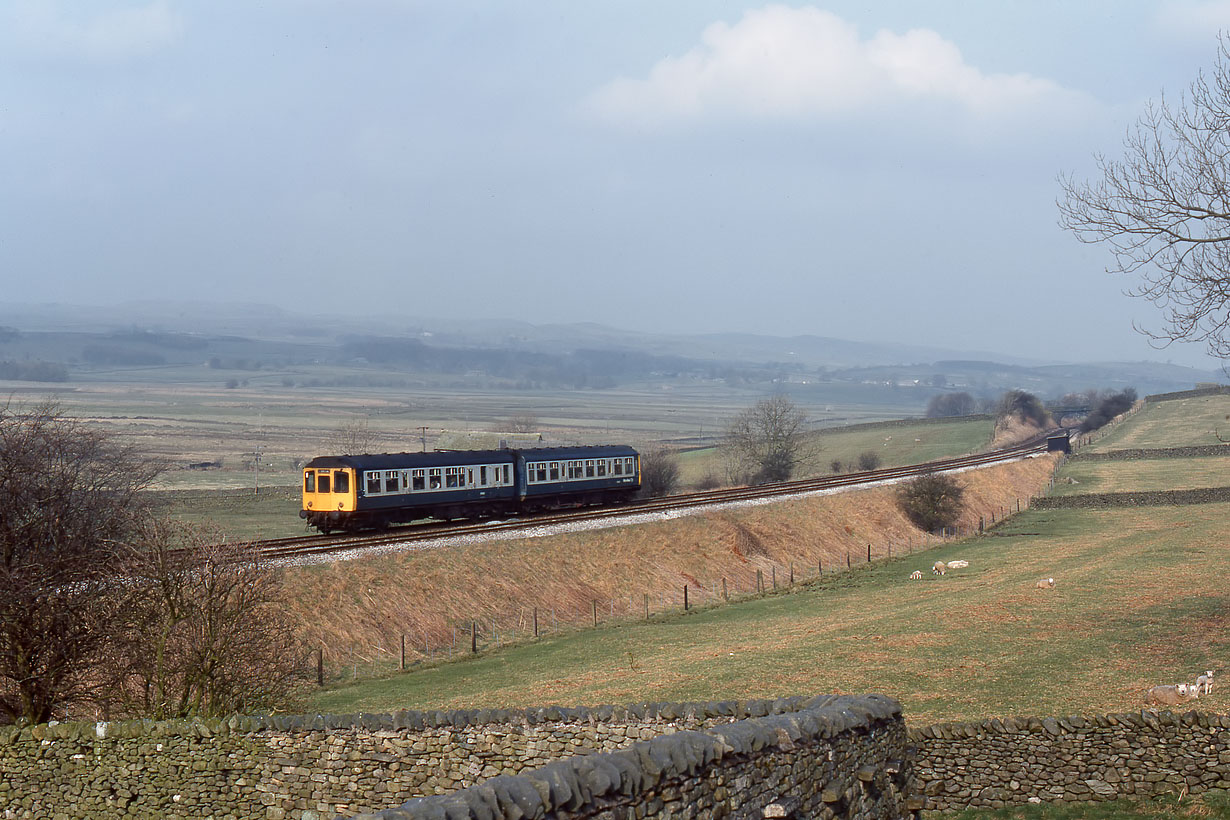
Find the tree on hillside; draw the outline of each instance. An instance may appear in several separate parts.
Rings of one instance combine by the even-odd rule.
[[[1101,178],[1089,183],[1061,176],[1060,222],[1085,243],[1105,243],[1115,259],[1106,272],[1139,275],[1141,284],[1129,292],[1152,302],[1164,313],[1161,329],[1141,331],[1165,345],[1177,340],[1203,342],[1213,356],[1230,359],[1230,91],[1230,48],[1223,34],[1212,71],[1200,74],[1176,101],[1151,102],[1125,138],[1123,159],[1095,156]]]
[[[287,707],[308,677],[308,656],[296,636],[283,604],[279,572],[247,544],[226,544],[179,523],[157,521],[147,524],[138,547],[131,551],[128,576],[136,594],[127,625],[113,655],[114,705],[121,713],[163,719],[192,716],[215,716]]]
[[[677,489],[679,478],[679,465],[675,452],[665,448],[659,448],[641,454],[640,460],[641,480],[641,495],[649,497],[658,497],[670,495]]]
[[[1039,427],[1049,426],[1051,422],[1050,416],[1044,405],[1038,397],[1030,393],[1020,390],[1009,390],[1002,395],[996,410],[997,422],[1013,419]]]
[[[738,414],[727,428],[722,445],[730,476],[737,483],[766,483],[789,480],[799,466],[811,460],[818,448],[806,439],[806,415],[792,400],[782,394],[760,401]]]
[[[976,403],[972,396],[965,392],[937,394],[929,400],[925,413],[927,418],[955,417],[973,414],[976,410]]]
[[[964,488],[955,477],[942,473],[925,473],[903,483],[897,493],[898,503],[904,514],[917,526],[929,532],[956,525],[963,508]]]
[[[1121,392],[1104,394],[1081,423],[1079,432],[1088,432],[1101,428],[1111,421],[1114,417],[1131,409],[1137,398],[1137,394],[1134,388],[1127,388]]]
[[[132,587],[125,583],[124,545],[137,538],[147,517],[137,495],[155,476],[156,468],[136,455],[135,450],[87,424],[65,416],[54,402],[28,408],[0,407],[0,498],[5,499],[0,517],[0,722],[44,722],[72,706],[97,700],[103,680],[94,672],[112,647],[116,631],[127,619]]]

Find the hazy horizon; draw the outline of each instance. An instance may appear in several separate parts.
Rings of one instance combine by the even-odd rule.
[[[548,0],[527,5],[387,0],[197,4],[108,0],[86,5],[19,1],[0,8],[0,170],[7,183],[0,210],[0,268],[6,273],[4,303],[116,304],[138,299],[267,303],[305,314],[395,315],[523,321],[538,325],[589,322],[644,333],[806,335],[1067,361],[1172,361],[1211,370],[1222,365],[1191,344],[1157,350],[1131,326],[1159,327],[1158,309],[1122,293],[1133,281],[1105,275],[1106,249],[1080,244],[1057,226],[1057,174],[1090,175],[1096,151],[1112,156],[1149,98],[1177,96],[1216,55],[1218,30],[1230,26],[1230,3],[1192,0],[1021,4],[827,2],[795,5],[703,0],[597,5]]]

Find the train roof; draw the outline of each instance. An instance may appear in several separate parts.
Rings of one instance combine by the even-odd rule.
[[[463,464],[493,464],[512,463],[516,457],[512,450],[445,451],[370,454],[316,457],[306,464],[305,468],[332,468],[347,467],[363,470],[379,470],[441,467]]]
[[[635,457],[639,453],[628,445],[600,445],[596,446],[571,446],[519,449],[473,450],[319,456],[306,463],[305,469],[326,468],[352,468],[360,470],[379,470],[425,468],[475,464],[495,464],[512,463],[519,454],[526,460],[533,461],[625,457]]]
[[[572,446],[529,448],[523,448],[518,450],[521,456],[530,461],[623,457],[633,457],[638,455],[637,451],[628,445],[599,445],[597,446]]]

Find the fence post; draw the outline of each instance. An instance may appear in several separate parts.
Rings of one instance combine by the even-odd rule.
[[[724,576],[722,579],[722,596],[725,601],[729,601],[729,598],[727,584],[727,580]]]
[[[847,555],[846,553],[847,561],[847,566],[848,570],[851,566],[851,562],[850,553],[847,549]]]
[[[772,588],[775,592],[777,588],[776,577],[776,569],[774,565],[771,569],[771,574]]]
[[[764,592],[764,587],[763,574],[761,569],[757,569],[756,573],[757,583],[757,593],[760,594]]]
[[[471,649],[472,653],[477,653],[477,640],[476,621],[472,620],[471,627]]]
[[[538,610],[536,606],[533,610],[533,620],[534,636],[536,639],[539,635],[538,622]]]
[[[794,581],[794,565],[792,560],[789,567],[789,585],[793,587]]]
[[[818,558],[817,561],[818,572],[818,576],[822,576],[823,572],[822,567],[822,559]]]
[[[648,593],[644,593],[644,606],[645,620],[648,621],[649,619],[649,601],[650,597]]]
[[[400,651],[400,670],[403,671],[406,669],[406,656],[405,635],[402,633],[400,642],[401,646]]]
[[[592,603],[593,611],[593,625],[595,628],[598,624],[597,607],[597,603],[595,599]]]
[[[871,561],[871,546],[869,543],[867,546],[867,562],[870,563]]]
[[[323,660],[323,648],[318,646],[316,662],[317,682],[319,686],[323,687],[324,683]]]
[[[683,587],[683,607],[685,612],[689,610],[688,584],[687,586],[686,582]]]

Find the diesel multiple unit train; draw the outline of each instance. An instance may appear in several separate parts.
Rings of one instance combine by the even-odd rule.
[[[376,528],[428,518],[443,520],[490,517],[571,507],[623,503],[631,500],[640,488],[640,467],[638,451],[625,445],[463,451],[331,456],[316,457],[304,466],[301,518],[321,532]]]

